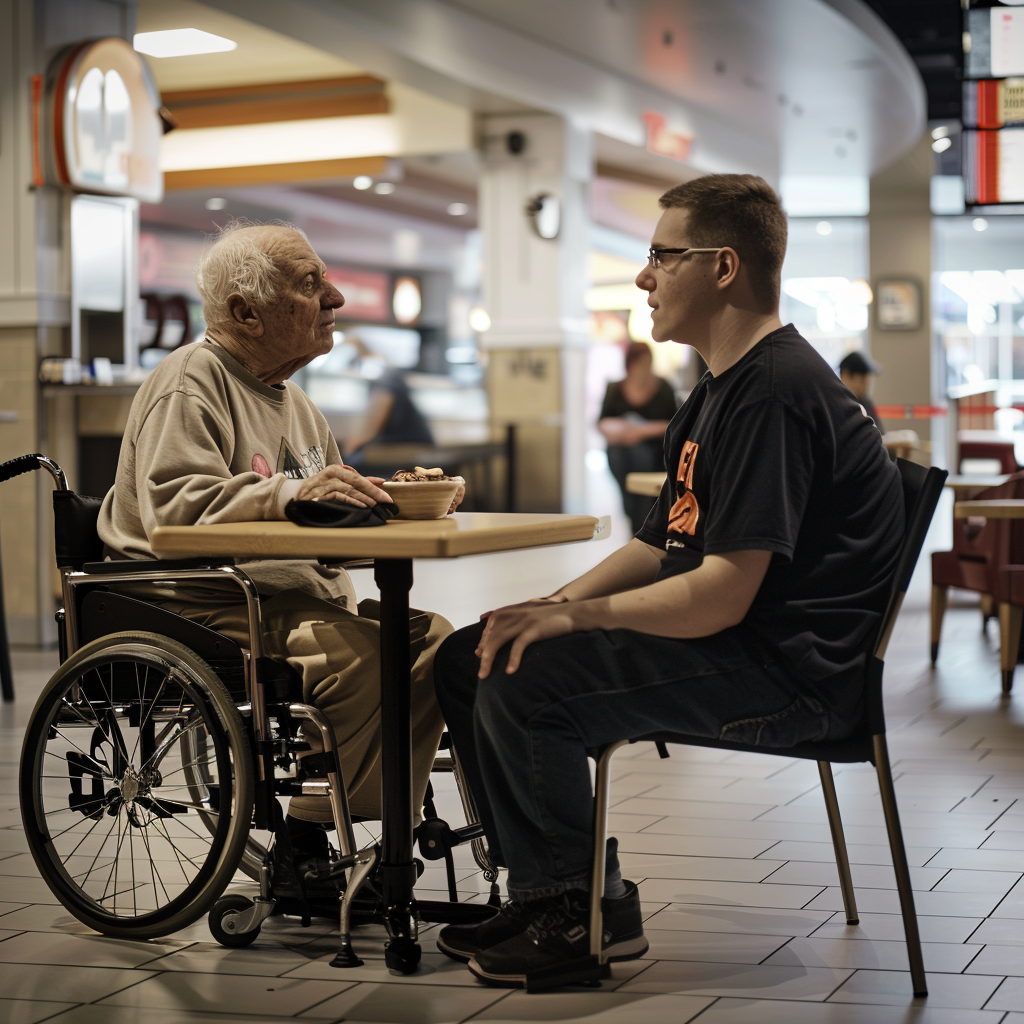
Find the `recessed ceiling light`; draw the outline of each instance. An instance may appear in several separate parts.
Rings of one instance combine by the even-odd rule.
[[[979,217],[972,220],[972,225],[975,231],[981,232],[987,230],[988,226],[988,221],[984,218]]]
[[[235,41],[194,28],[179,29],[139,33],[134,35],[133,45],[135,50],[157,58],[175,57],[229,51],[236,49],[238,45]]]
[[[453,202],[447,206],[447,213],[452,216],[463,216],[468,212],[469,208],[467,204],[460,202]]]
[[[218,197],[212,197],[205,201],[205,209],[212,211],[219,211],[225,209],[228,204],[226,199]]]
[[[833,229],[831,223],[827,221],[819,221],[816,226],[816,231],[819,235],[824,236],[830,235]]]
[[[367,190],[372,186],[373,182],[371,177],[366,175],[359,175],[353,179],[353,187],[358,190]]]
[[[393,193],[396,187],[393,183],[387,182],[380,182],[374,186],[374,190],[377,194],[386,195]]]

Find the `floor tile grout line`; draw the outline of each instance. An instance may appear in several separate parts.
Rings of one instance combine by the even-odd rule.
[[[1008,975],[999,983],[982,1005],[981,1009],[985,1009],[987,1005],[998,993],[1008,979]]]

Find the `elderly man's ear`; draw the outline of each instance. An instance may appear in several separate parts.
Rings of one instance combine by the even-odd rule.
[[[230,296],[228,300],[228,307],[232,323],[251,337],[261,337],[264,332],[264,324],[260,316],[242,296],[236,294]]]

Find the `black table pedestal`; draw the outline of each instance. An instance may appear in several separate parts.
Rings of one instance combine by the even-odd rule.
[[[381,873],[385,919],[389,939],[385,947],[385,962],[390,969],[409,974],[417,969],[421,957],[413,899],[416,871],[413,859],[413,824],[412,791],[409,594],[412,584],[412,559],[376,559],[374,577],[380,592],[382,768],[382,809],[383,821]]]

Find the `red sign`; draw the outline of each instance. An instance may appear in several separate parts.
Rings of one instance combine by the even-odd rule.
[[[387,322],[391,320],[389,307],[390,291],[390,279],[386,273],[353,270],[341,268],[328,268],[327,278],[341,293],[345,299],[345,304],[338,314],[341,318]]]
[[[667,129],[665,116],[653,111],[646,111],[641,115],[646,128],[646,148],[650,152],[683,162],[688,159],[693,141],[692,136],[674,132]]]

